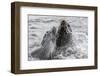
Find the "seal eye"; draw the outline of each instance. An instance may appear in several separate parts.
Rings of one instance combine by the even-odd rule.
[[[68,26],[69,27],[70,27],[69,23]]]

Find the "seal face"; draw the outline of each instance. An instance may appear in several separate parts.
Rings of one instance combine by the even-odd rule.
[[[68,44],[69,40],[70,42],[71,37],[71,33],[72,31],[70,26],[67,22],[63,20],[61,23],[61,24],[58,29],[56,43],[57,47],[66,46],[64,45]]]

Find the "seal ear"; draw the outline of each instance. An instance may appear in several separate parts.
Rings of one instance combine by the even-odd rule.
[[[72,32],[72,30],[69,24],[67,25],[70,32]]]

